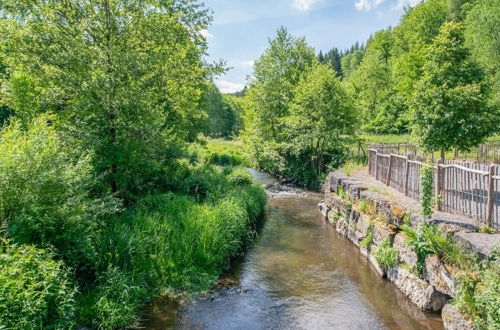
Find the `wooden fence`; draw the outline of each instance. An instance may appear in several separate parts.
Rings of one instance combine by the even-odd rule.
[[[461,151],[457,149],[453,152],[453,159],[460,159],[475,160],[481,163],[487,164],[492,163],[500,164],[500,141],[494,141],[482,144],[470,151]],[[423,161],[430,158],[432,162],[435,162],[434,153],[425,153],[420,150],[416,144],[412,143],[382,143],[378,144],[372,144],[368,146],[368,148],[381,149],[388,153],[392,153],[400,155],[413,155],[413,159],[417,159]]]
[[[434,182],[433,186],[434,196],[440,196],[439,201],[436,206],[437,210],[460,214],[468,216],[486,224],[492,228],[500,230],[500,166],[493,164],[485,164],[448,160],[443,163],[439,160],[434,163],[426,163],[412,154],[404,155],[388,152],[386,150],[370,148],[368,154],[368,162],[369,174],[393,188],[416,200],[420,200],[420,169],[424,166],[434,167]]]

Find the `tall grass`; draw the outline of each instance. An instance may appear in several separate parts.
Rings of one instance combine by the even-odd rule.
[[[110,219],[101,239],[101,254],[104,258],[101,264],[103,275],[97,286],[91,289],[82,297],[80,313],[82,324],[90,324],[97,327],[114,328],[132,324],[137,321],[138,311],[144,303],[156,296],[168,293],[185,292],[189,293],[204,291],[214,285],[222,270],[229,265],[230,258],[240,252],[245,241],[249,241],[254,236],[253,222],[261,212],[266,200],[265,194],[262,188],[251,183],[237,180],[233,183],[228,180],[227,175],[221,174],[223,180],[214,188],[220,192],[211,195],[201,202],[194,197],[181,193],[167,193],[154,195],[143,198],[134,209],[118,217]]]

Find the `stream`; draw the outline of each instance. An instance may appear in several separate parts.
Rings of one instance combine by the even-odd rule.
[[[270,196],[257,240],[242,258],[234,261],[230,270],[223,275],[220,286],[208,294],[196,296],[184,306],[165,304],[159,306],[147,316],[146,329],[444,329],[439,314],[425,313],[416,307],[388,281],[379,278],[353,244],[337,235],[333,227],[324,221],[317,208],[321,195],[296,188],[284,187],[275,185],[270,191]],[[270,184],[276,182],[271,176],[249,169],[257,183]]]

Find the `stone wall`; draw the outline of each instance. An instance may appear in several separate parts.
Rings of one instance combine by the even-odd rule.
[[[443,322],[446,329],[470,329],[471,325],[466,316],[462,315],[458,309],[448,303],[456,294],[456,283],[454,277],[454,269],[445,264],[435,255],[431,255],[426,258],[423,272],[419,275],[413,270],[418,261],[418,256],[406,243],[407,237],[398,228],[405,223],[413,227],[420,222],[425,221],[416,212],[409,210],[404,206],[382,194],[370,190],[361,182],[338,171],[330,173],[324,186],[325,195],[324,200],[320,202],[319,207],[326,220],[335,227],[338,234],[346,238],[359,247],[361,254],[367,258],[376,273],[390,281],[404,293],[413,304],[426,311],[442,311]],[[438,216],[429,221],[437,224],[444,232],[452,232],[459,242],[469,235],[478,230],[471,223],[442,219]],[[399,262],[391,268],[387,268],[379,264],[373,254],[375,250],[384,240],[388,240],[399,253]],[[469,250],[477,253],[479,257],[488,255],[488,248],[476,251],[469,245]],[[371,232],[372,238],[364,240]],[[464,247],[471,243],[468,239]]]

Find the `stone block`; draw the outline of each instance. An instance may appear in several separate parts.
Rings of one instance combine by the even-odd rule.
[[[399,233],[395,236],[394,240],[393,245],[399,252],[400,260],[403,262],[411,268],[415,267],[417,265],[418,261],[418,256],[411,248],[407,246],[407,238],[405,234],[403,233]]]
[[[381,221],[374,221],[373,224],[373,240],[376,245],[380,244],[383,240],[388,239],[392,242],[394,238],[395,234],[395,226],[391,224],[387,224]]]
[[[450,304],[446,304],[442,310],[442,315],[443,325],[446,330],[473,330],[472,322],[464,315],[460,311],[456,306]]]
[[[391,268],[387,270],[387,278],[395,284],[404,294],[408,296],[410,300],[420,308],[427,310],[436,311],[440,310],[447,301],[448,297],[437,290],[425,280],[421,279],[404,267],[396,266],[398,267]]]
[[[489,259],[492,255],[495,247],[500,247],[500,234],[486,234],[480,233],[458,232],[453,237],[455,241],[465,249],[475,253],[479,258],[484,259]]]
[[[435,255],[431,255],[426,258],[425,263],[425,276],[428,280],[430,284],[434,286],[437,290],[443,293],[452,297],[456,297],[456,288],[455,281],[453,275],[453,269],[445,264]]]

